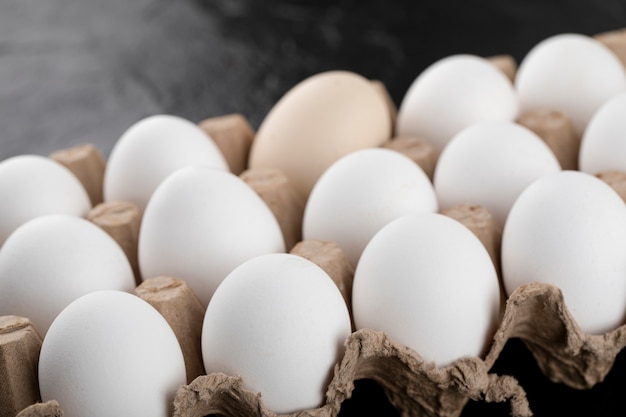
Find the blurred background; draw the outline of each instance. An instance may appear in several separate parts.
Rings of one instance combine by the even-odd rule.
[[[534,44],[549,36],[566,32],[593,34],[626,27],[626,0],[547,1],[543,0],[483,1],[422,0],[409,2],[338,0],[276,0],[263,2],[248,0],[1,0],[0,5],[0,160],[22,153],[46,154],[81,143],[93,143],[107,156],[118,137],[136,120],[155,113],[172,113],[197,122],[205,118],[235,112],[243,114],[255,129],[276,101],[291,87],[312,74],[331,69],[350,70],[384,82],[397,106],[416,75],[437,59],[459,52],[487,56],[510,53],[519,63]],[[584,414],[624,416],[623,387],[626,382],[626,365],[621,354],[606,381],[589,390],[579,391],[547,382],[521,341],[510,340],[492,372],[514,375],[526,391],[535,416]],[[344,404],[343,416],[368,414],[396,415],[378,386],[370,381],[359,381],[353,398]],[[469,403],[462,416],[508,416],[508,404]]]

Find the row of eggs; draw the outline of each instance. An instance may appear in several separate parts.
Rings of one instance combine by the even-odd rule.
[[[583,135],[580,166],[614,160],[625,99],[618,96],[626,87],[622,65],[597,42],[578,35],[561,35],[536,46],[519,68],[516,91],[508,80],[481,57],[453,56],[433,64],[414,81],[399,110],[396,133],[426,136],[441,150],[433,184],[419,167],[403,155],[375,147],[388,137],[392,126],[386,105],[366,79],[346,72],[320,73],[292,89],[272,110],[256,135],[249,166],[282,168],[307,201],[303,222],[303,238],[337,241],[356,267],[352,307],[356,327],[378,328],[442,366],[462,356],[481,356],[499,322],[501,301],[496,269],[483,246],[464,226],[435,212],[458,201],[486,205],[504,227],[502,246],[503,279],[508,293],[526,280],[547,279],[564,289],[568,305],[586,332],[601,333],[621,324],[626,307],[623,264],[626,210],[618,196],[603,182],[583,172],[563,171],[541,139],[512,121],[526,102],[565,111]],[[278,413],[319,406],[331,370],[351,329],[347,306],[325,273],[304,259],[286,254],[278,223],[261,199],[236,176],[231,174],[218,150],[194,124],[171,116],[155,116],[136,123],[119,141],[109,157],[104,185],[105,197],[135,202],[144,211],[139,243],[140,267],[144,277],[166,274],[185,278],[207,308],[203,333],[206,369],[238,373]],[[133,274],[121,250],[100,230],[80,218],[90,207],[76,180],[45,158],[24,155],[0,163],[0,188],[11,204],[0,205],[2,240],[0,255],[0,313],[30,316],[44,336],[40,371],[42,397],[72,397],[60,403],[68,415],[95,414],[82,408],[132,404],[103,395],[114,390],[98,369],[118,369],[146,376],[132,382],[132,387],[144,386],[136,404],[152,404],[161,411],[131,413],[156,415],[166,413],[171,393],[186,380],[169,330],[153,330],[162,336],[131,337],[142,327],[168,329],[134,297],[127,296],[134,286]],[[575,85],[598,98],[565,96],[577,93],[570,83],[564,92],[557,91],[564,73],[592,71],[602,74],[588,76],[603,86]],[[546,82],[551,69],[580,56],[588,57]],[[551,93],[568,106],[595,106],[594,110],[569,109],[534,96]],[[56,205],[51,210],[76,216],[40,216],[36,211],[49,202]],[[162,380],[154,375],[167,361],[173,367]],[[129,341],[108,357],[102,352],[122,340]],[[122,353],[135,362],[112,367]],[[73,371],[81,388],[63,383]],[[93,357],[110,358],[93,365]],[[126,380],[116,373],[114,384]],[[324,114],[335,114],[322,124]],[[160,345],[170,353],[155,352]],[[130,320],[143,314],[152,318]]]

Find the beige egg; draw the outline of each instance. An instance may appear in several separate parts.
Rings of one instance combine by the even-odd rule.
[[[327,167],[340,157],[358,149],[379,146],[391,136],[392,123],[385,97],[379,92],[371,81],[358,74],[347,71],[328,71],[311,76],[295,86],[284,95],[269,112],[259,127],[250,152],[249,168],[279,168],[285,173],[303,198],[307,197],[318,178]]]

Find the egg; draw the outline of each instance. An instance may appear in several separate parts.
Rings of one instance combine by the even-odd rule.
[[[539,178],[524,190],[513,205],[503,231],[502,244],[502,269],[504,286],[508,295],[522,284],[535,281],[549,283],[559,288],[563,293],[565,304],[582,330],[590,334],[600,334],[611,330],[623,323],[626,312],[626,207],[616,192],[601,180],[591,175],[577,171],[563,171]]]
[[[57,400],[66,417],[144,416],[165,417],[172,415],[174,394],[178,388],[186,383],[185,367],[182,351],[173,331],[156,309],[135,295],[120,291],[102,290],[82,296],[67,306],[53,322],[42,343],[38,368],[38,375],[42,401]]]
[[[344,344],[352,329],[347,306],[338,288],[327,274],[313,262],[294,254],[266,254],[251,259],[241,264],[228,275],[218,287],[206,310],[202,330],[202,353],[207,373],[222,372],[229,375],[240,376],[248,389],[261,394],[261,399],[266,407],[278,414],[291,413],[321,406],[336,363],[342,359]]]
[[[312,76],[302,81],[288,91],[273,107],[260,124],[251,148],[249,158],[249,168],[277,168],[285,173],[302,199],[306,199],[315,182],[325,169],[338,158],[354,150],[379,146],[391,136],[391,118],[386,99],[369,80],[358,74],[347,71],[327,71]]]
[[[486,249],[472,232],[458,221],[438,213],[406,214],[389,223],[376,233],[365,248],[356,269],[353,283],[352,302],[354,321],[357,329],[367,328],[384,332],[393,340],[414,350],[426,361],[434,363],[438,366],[446,366],[463,357],[483,357],[500,322],[501,291],[495,268]]]
[[[363,249],[372,236],[383,226],[390,221],[405,214],[416,212],[434,212],[438,210],[437,198],[429,178],[417,164],[399,152],[382,148],[371,148],[355,151],[335,161],[320,177],[312,190],[306,205],[303,218],[303,239],[308,240],[328,240],[337,243],[351,262],[356,265]]]
[[[161,181],[179,168],[195,165],[204,165],[228,171],[228,165],[223,155],[215,143],[200,127],[188,120],[174,115],[160,114],[147,117],[130,126],[116,142],[109,155],[103,181],[103,192],[105,201],[130,201],[143,211],[152,193]]]
[[[626,172],[626,144],[624,140],[626,136],[626,119],[624,115],[626,111],[626,92],[619,94],[605,102],[592,116],[583,134],[579,154],[579,170],[595,175],[602,172],[614,170]]]
[[[91,203],[86,191],[76,176],[61,164],[49,158],[37,155],[19,155],[3,160],[0,164],[0,194],[2,201],[0,205],[0,246],[17,227],[29,220],[45,214],[66,214],[81,217],[85,216],[91,208]]]
[[[549,37],[535,45],[521,61],[514,84],[519,95],[522,113],[532,109],[546,108],[559,111],[569,118],[578,134],[581,135],[594,111],[611,97],[623,91],[626,87],[626,71],[615,54],[600,42],[586,35],[571,33],[564,33]]]
[[[145,209],[140,228],[138,240],[138,254],[139,268],[144,279],[160,275],[168,275],[183,279],[206,307],[216,287],[232,269],[245,260],[261,254],[286,251],[283,236],[276,217],[258,194],[241,179],[232,173],[213,168],[196,166],[179,169],[169,176],[157,187]]]
[[[439,153],[448,141],[462,129],[477,122],[493,120],[510,121],[514,120],[518,113],[518,99],[512,84],[505,74],[484,58],[467,54],[459,54],[445,57],[433,63],[417,76],[406,92],[398,110],[396,125],[396,136],[417,136],[429,141]]]
[[[83,218],[67,215],[56,214],[40,216],[25,223],[12,233],[0,250],[0,315],[17,315],[30,318],[40,334],[45,335],[51,323],[64,307],[81,296],[94,291],[105,289],[132,291],[135,287],[135,281],[129,261],[120,246],[105,232],[97,226]]]
[[[464,129],[452,138],[441,154],[437,163],[433,180],[438,201],[443,209],[462,204],[479,205],[485,207],[495,218],[499,225],[503,226],[511,206],[523,189],[536,179],[544,175],[560,171],[561,167],[554,154],[542,139],[530,130],[513,122],[491,122],[476,123]]]

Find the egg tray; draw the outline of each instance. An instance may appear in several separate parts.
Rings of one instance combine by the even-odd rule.
[[[505,300],[501,322],[484,357],[461,358],[445,368],[423,360],[417,352],[390,339],[385,333],[366,329],[354,331],[345,342],[345,354],[336,365],[322,405],[318,408],[304,410],[283,416],[335,417],[339,414],[343,402],[352,397],[356,381],[367,379],[375,381],[382,389],[390,403],[404,416],[454,417],[460,415],[468,401],[508,402],[511,416],[532,416],[532,408],[523,389],[514,377],[489,372],[509,339],[520,338],[531,353],[543,374],[552,382],[583,390],[602,382],[611,369],[618,354],[626,345],[626,324],[602,335],[586,335],[571,316],[559,288],[544,283],[531,283],[518,288]],[[87,190],[95,207],[89,218],[110,234],[122,247],[130,260],[137,278],[137,295],[145,299],[161,312],[174,330],[183,349],[188,375],[188,383],[177,390],[173,404],[173,416],[190,417],[212,415],[262,417],[275,417],[279,415],[264,407],[262,394],[249,390],[241,377],[218,373],[204,374],[200,348],[201,310],[195,297],[181,279],[157,277],[142,281],[138,275],[136,247],[140,216],[135,208],[122,202],[108,206],[97,205],[102,201],[102,179],[105,161],[92,145],[82,145],[50,155],[77,175]],[[347,264],[342,252],[333,242],[300,241],[303,204],[294,195],[283,175],[275,170],[260,172],[246,171],[245,160],[255,134],[241,115],[234,114],[204,120],[199,125],[213,138],[225,155],[232,170],[254,188],[276,215],[291,252],[306,257],[321,266],[334,280],[349,305],[354,269]],[[4,325],[2,316],[0,323],[0,416],[19,416],[62,416],[63,412],[56,400],[40,403],[36,377],[37,361],[41,340],[27,319],[18,319],[19,328]],[[564,167],[572,168],[571,147],[577,145],[568,122],[562,114],[543,110],[519,120],[545,140]],[[494,228],[489,214],[482,207],[454,207],[444,213],[462,222],[478,236],[488,250],[495,264],[499,265],[500,232]],[[437,157],[432,147],[421,139],[404,137],[391,140],[383,146],[402,152],[418,163],[431,178]],[[596,35],[626,63],[626,30]],[[615,188],[626,199],[626,173],[603,173],[600,177]],[[492,57],[492,62],[513,79],[516,63],[508,56]],[[184,298],[171,296],[172,289],[183,290]],[[393,102],[387,97],[392,117],[396,117]],[[383,84],[374,82],[381,92],[386,93]],[[22,386],[11,385],[16,381],[21,382]],[[18,335],[26,340],[18,343]]]
[[[528,403],[525,392],[514,377],[489,373],[509,338],[522,339],[543,373],[552,381],[578,389],[587,389],[602,381],[611,369],[617,355],[626,344],[626,325],[602,335],[588,335],[582,332],[568,310],[560,290],[548,284],[532,283],[518,288],[506,299],[501,323],[484,358],[463,358],[445,367],[438,367],[433,363],[424,361],[417,352],[395,342],[381,332],[365,329],[353,332],[345,342],[345,355],[336,365],[322,407],[293,413],[289,416],[337,416],[344,401],[352,396],[356,381],[363,379],[373,380],[380,385],[389,401],[403,416],[455,417],[461,414],[468,401],[509,402],[511,416],[532,416],[532,405]],[[200,345],[201,324],[204,310],[184,281],[173,277],[153,277],[138,283],[136,294],[152,304],[168,321],[176,333],[184,353],[189,379],[177,392],[174,401],[174,417],[189,417],[210,415],[276,417],[275,413],[264,407],[261,394],[248,390],[242,377],[217,374],[204,375]],[[137,209],[128,202],[98,204],[87,217],[112,235],[135,262],[139,217]],[[354,269],[338,246],[334,242],[317,241],[299,241],[290,251],[314,262],[327,272],[337,285],[349,306]],[[501,234],[487,210],[479,206],[458,206],[441,212],[458,220],[472,230],[485,246],[497,265]],[[289,198],[278,198],[276,193],[289,195],[288,182],[276,171],[253,174],[252,186],[263,184],[263,192],[258,193],[278,212],[281,205],[289,204]],[[0,377],[11,379],[2,373],[4,365],[18,357],[9,340],[14,329],[0,325]],[[52,401],[43,404],[37,403],[23,409],[18,416],[62,416],[59,405]],[[614,173],[604,179],[616,188],[626,183],[626,173]],[[41,339],[30,331],[30,344],[40,347]],[[26,368],[35,366],[37,355],[24,364]],[[4,385],[0,383],[0,393],[3,398],[11,393],[1,392]],[[15,415],[3,412],[0,406],[0,415]]]
[[[508,402],[511,416],[532,416],[532,405],[528,403],[525,392],[514,377],[489,373],[509,338],[522,339],[542,371],[551,381],[579,389],[587,389],[602,381],[611,369],[616,356],[626,344],[626,325],[602,335],[588,335],[582,332],[568,310],[561,292],[557,287],[543,283],[530,283],[515,290],[506,300],[500,325],[484,358],[462,358],[443,368],[422,359],[419,353],[390,339],[385,333],[367,329],[356,330],[345,340],[345,354],[336,365],[322,407],[296,412],[288,416],[334,417],[339,414],[343,402],[352,396],[356,381],[363,379],[373,380],[381,387],[390,403],[404,416],[452,417],[460,415],[468,401]],[[212,415],[256,417],[275,417],[279,415],[264,407],[262,394],[248,390],[242,377],[218,373],[204,374],[200,347],[201,323],[204,312],[195,296],[183,280],[171,277],[154,277],[144,281],[137,287],[136,294],[154,306],[169,322],[181,343],[190,380],[175,393],[173,417],[190,417]],[[301,241],[290,251],[316,263],[327,272],[336,283],[348,301],[354,270],[336,244],[322,241]],[[488,212],[480,207],[472,206],[445,212],[463,222],[486,243],[493,242],[499,231],[490,227]],[[54,401],[27,407],[17,416],[57,416],[61,407]],[[42,342],[30,331],[29,343]],[[9,327],[4,335],[12,334]],[[10,349],[4,349],[3,353],[10,353]]]
[[[468,400],[492,402],[509,402],[511,416],[531,416],[532,412],[524,391],[513,377],[488,373],[509,338],[517,337],[522,339],[533,355],[544,374],[555,383],[563,383],[576,389],[587,389],[602,381],[610,370],[617,355],[626,344],[626,325],[604,335],[586,335],[577,326],[566,307],[560,290],[548,284],[532,283],[519,288],[509,297],[502,323],[494,337],[492,345],[485,359],[463,358],[446,367],[438,367],[433,363],[424,361],[417,352],[395,342],[381,332],[365,329],[354,332],[345,342],[346,352],[340,363],[336,365],[333,379],[326,393],[326,403],[322,407],[290,414],[289,416],[304,416],[329,417],[338,415],[343,401],[351,397],[355,380],[372,379],[381,386],[392,405],[404,416],[428,416],[451,417],[460,415]],[[214,414],[232,416],[255,416],[274,417],[278,415],[263,406],[261,394],[246,390],[242,378],[216,373],[199,377],[178,391],[175,401],[175,417],[193,417]]]
[[[381,386],[390,403],[404,416],[452,417],[460,415],[469,400],[491,402],[509,402],[511,416],[522,417],[532,416],[532,405],[528,403],[525,392],[514,377],[489,373],[508,339],[521,338],[533,355],[544,374],[555,383],[562,383],[577,389],[587,389],[602,381],[610,370],[617,355],[626,344],[626,324],[604,335],[588,335],[582,332],[570,314],[558,288],[546,283],[530,283],[515,290],[507,300],[503,318],[485,358],[462,358],[445,367],[437,367],[434,363],[424,361],[416,351],[395,342],[382,332],[366,329],[353,332],[345,342],[345,354],[334,370],[334,376],[328,387],[324,405],[318,408],[280,415],[294,417],[333,417],[338,415],[343,402],[351,397],[357,380],[370,378]],[[199,417],[210,415],[249,417],[276,417],[280,416],[264,406],[261,394],[247,389],[243,378],[220,373],[200,374],[188,384],[179,388],[174,399],[174,417]],[[35,416],[63,416],[59,404],[54,401],[34,404],[19,412],[18,417]],[[184,345],[199,346],[199,337],[180,341]],[[178,327],[197,327],[198,323],[179,322]],[[166,303],[160,308],[168,309]]]
[[[501,323],[484,358],[463,358],[445,367],[438,367],[433,363],[424,361],[417,352],[395,342],[383,333],[367,329],[354,331],[345,342],[345,355],[336,365],[322,407],[301,411],[288,416],[337,416],[344,401],[352,396],[356,381],[363,379],[373,380],[380,385],[389,401],[403,416],[455,417],[461,414],[468,401],[509,402],[511,416],[532,416],[532,405],[528,403],[525,392],[514,377],[489,373],[509,338],[522,339],[543,373],[552,381],[578,389],[587,389],[602,381],[611,369],[617,355],[626,344],[626,325],[602,335],[588,335],[582,332],[570,314],[559,289],[548,284],[532,283],[518,288],[506,299]],[[176,333],[184,353],[189,381],[177,391],[173,404],[175,417],[189,417],[210,415],[276,417],[275,413],[264,407],[261,394],[248,390],[242,377],[217,373],[204,375],[200,346],[201,324],[204,310],[184,281],[173,277],[153,277],[138,283],[136,294],[152,304],[168,321]],[[117,202],[98,204],[86,217],[108,232],[124,248],[130,259],[136,261],[136,245],[140,219],[138,210],[130,203]],[[290,251],[314,262],[327,272],[337,285],[349,306],[354,269],[338,246],[334,242],[317,241],[299,241]],[[441,212],[468,226],[483,243],[497,266],[501,234],[487,210],[479,206],[457,206]],[[12,375],[5,375],[6,365],[17,359],[25,369],[35,369],[41,338],[30,328],[28,349],[37,350],[33,357],[27,358],[12,343],[16,328],[0,325],[0,380],[11,380]],[[289,193],[288,183],[277,170],[251,174],[253,187],[263,184],[261,196],[279,214],[281,206],[290,205],[289,198],[276,198]],[[38,398],[32,399],[18,416],[62,416],[59,404],[54,401],[33,404]],[[616,188],[626,184],[626,173],[612,173],[604,179]],[[11,395],[19,390],[5,391],[0,383],[3,407],[14,403]],[[17,328],[27,331],[29,322],[26,318]],[[6,412],[0,406],[0,415],[15,415]],[[37,391],[37,383],[31,376],[30,381]]]

